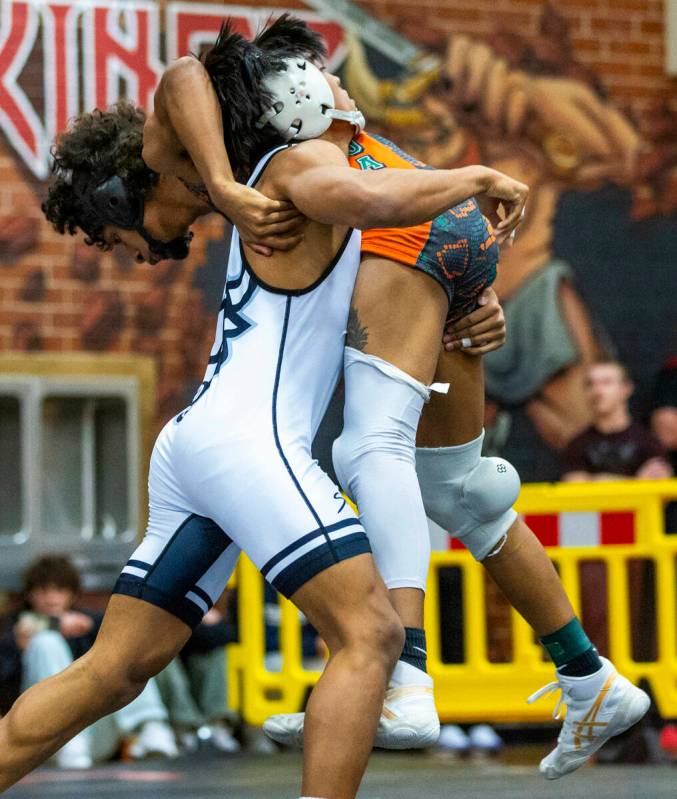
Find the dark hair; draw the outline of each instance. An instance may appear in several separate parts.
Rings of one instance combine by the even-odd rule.
[[[267,76],[280,69],[285,59],[296,57],[319,62],[326,56],[326,50],[319,34],[311,30],[305,22],[288,14],[284,14],[272,23],[269,19],[266,27],[251,42],[234,31],[231,19],[225,22],[213,47],[204,55],[202,60],[215,88],[222,110],[225,145],[234,171],[238,178],[243,179],[263,154],[283,141],[271,126],[257,127],[257,122],[271,103],[270,96],[263,87],[263,82]]]
[[[36,588],[43,588],[51,586],[67,589],[77,595],[80,590],[80,574],[70,559],[63,555],[48,555],[40,558],[29,566],[23,576],[23,593],[26,595]]]
[[[82,227],[83,217],[76,193],[70,181],[72,171],[80,171],[104,179],[116,175],[123,179],[133,192],[145,197],[157,181],[158,175],[147,167],[142,158],[145,111],[126,101],[121,101],[105,109],[82,113],[71,120],[67,129],[58,136],[51,150],[53,161],[53,175],[42,210],[58,232],[73,234]],[[107,248],[99,230],[85,230],[87,243]]]

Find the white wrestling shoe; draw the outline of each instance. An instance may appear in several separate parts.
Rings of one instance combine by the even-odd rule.
[[[375,748],[396,749],[425,748],[436,744],[440,733],[440,722],[434,704],[432,679],[425,673],[402,661],[398,661],[388,688],[374,743]],[[304,713],[272,715],[264,722],[263,730],[273,740],[286,746],[303,747],[303,735]]]
[[[579,768],[609,739],[625,731],[641,719],[649,709],[650,700],[647,694],[617,673],[610,661],[602,657],[603,668],[591,675],[583,677],[572,677],[558,674],[558,680],[537,691],[527,700],[529,704],[543,696],[561,689],[562,693],[553,713],[553,718],[560,719],[562,706],[566,705],[566,713],[556,748],[540,762],[539,771],[549,780],[557,779]]]

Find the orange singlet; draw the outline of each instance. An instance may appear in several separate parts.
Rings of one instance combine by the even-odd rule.
[[[499,251],[490,223],[482,214],[475,200],[471,198],[429,222],[406,228],[378,228],[362,231],[362,252],[377,255],[423,271],[435,279],[447,293],[449,304],[449,320],[455,320],[475,309],[477,296],[495,280]],[[361,133],[350,143],[349,160],[351,167],[362,170],[376,170],[385,168],[412,169],[433,169],[400,150],[396,145],[381,137]]]

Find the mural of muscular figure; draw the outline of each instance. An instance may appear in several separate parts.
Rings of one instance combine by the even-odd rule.
[[[410,104],[394,103],[390,86],[368,69],[364,49],[355,41],[346,69],[346,83],[371,120],[378,119],[384,129],[424,161],[442,167],[482,161],[517,177],[532,187],[525,219],[512,248],[505,248],[495,288],[503,303],[509,332],[507,345],[486,358],[487,393],[504,406],[522,405],[546,445],[558,450],[590,421],[582,386],[585,366],[610,347],[575,287],[573,267],[553,255],[554,219],[561,193],[570,189],[594,189],[608,181],[627,186],[636,177],[643,140],[628,119],[602,96],[594,74],[572,61],[563,21],[551,10],[544,15],[540,39],[528,42],[518,35],[501,33],[484,43],[459,34],[450,38],[440,68],[426,80],[419,76],[411,82],[409,93],[400,87],[397,97],[411,100]]]

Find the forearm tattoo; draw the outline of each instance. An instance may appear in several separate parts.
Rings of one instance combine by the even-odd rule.
[[[349,312],[346,340],[346,346],[362,351],[366,348],[368,337],[368,328],[361,325],[357,309],[351,305]]]

